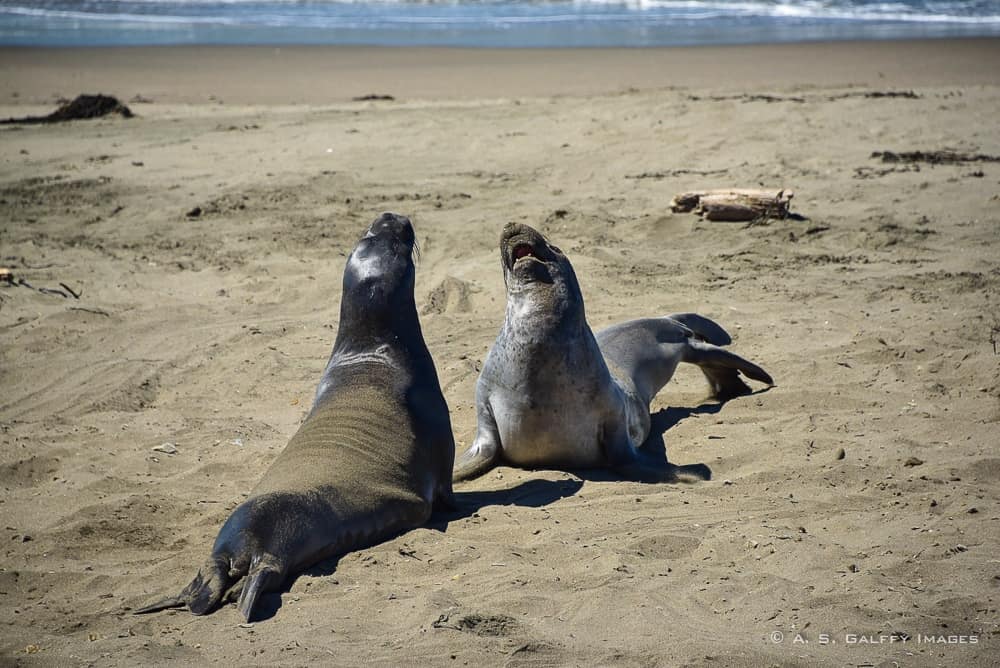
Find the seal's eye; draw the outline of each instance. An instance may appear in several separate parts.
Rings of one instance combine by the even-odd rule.
[[[513,250],[513,257],[515,261],[528,256],[535,256],[534,250],[531,245],[525,244],[518,244]]]

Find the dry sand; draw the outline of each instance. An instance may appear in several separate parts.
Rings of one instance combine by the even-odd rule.
[[[104,91],[130,103],[138,118],[0,128],[0,264],[33,286],[80,292],[79,300],[17,286],[0,288],[0,539],[0,665],[27,665],[678,665],[995,665],[998,657],[1000,413],[1000,163],[882,163],[871,152],[949,149],[1000,156],[1000,41],[970,41],[635,51],[479,52],[428,50],[288,49],[277,63],[274,49],[0,50],[0,117],[47,113],[57,97]],[[495,241],[502,224],[513,219],[540,227],[569,254],[578,271],[594,328],[632,317],[695,309],[733,332],[735,349],[771,371],[779,386],[720,406],[709,402],[698,370],[684,366],[652,407],[671,462],[711,466],[712,482],[647,486],[602,475],[504,469],[458,487],[461,512],[307,573],[265,604],[268,619],[246,627],[232,606],[200,619],[182,610],[138,617],[128,611],[185,585],[206,555],[221,523],[275,457],[304,416],[336,332],[340,283],[346,254],[370,219],[387,208],[412,216],[422,247],[416,295],[461,450],[474,435],[473,387],[503,316],[504,294]],[[707,222],[668,210],[670,196],[691,188],[761,185],[795,189],[794,210],[808,218],[751,225]],[[396,95],[393,102],[351,102],[365,92]],[[866,93],[905,90],[915,97],[865,97]]]

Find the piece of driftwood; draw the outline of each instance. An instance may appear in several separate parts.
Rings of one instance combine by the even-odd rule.
[[[787,190],[741,189],[716,189],[712,190],[682,193],[674,197],[671,203],[671,209],[675,212],[683,212],[692,211],[710,221],[749,221],[764,218],[784,218],[788,216],[790,203],[794,193]]]

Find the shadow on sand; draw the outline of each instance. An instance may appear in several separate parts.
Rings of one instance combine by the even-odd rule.
[[[496,505],[509,505],[536,508],[544,506],[577,493],[583,484],[583,480],[561,480],[557,481],[533,479],[522,482],[510,489],[483,491],[455,491],[455,509],[435,511],[424,527],[444,532],[450,523],[472,516],[485,507]],[[298,578],[304,575],[315,577],[330,576],[335,572],[342,554],[326,560],[287,580],[280,590],[262,595],[254,611],[253,622],[265,621],[274,616],[282,606],[282,595],[288,592]]]
[[[705,463],[687,464],[676,464],[668,460],[664,437],[665,433],[680,422],[694,415],[709,415],[720,413],[727,400],[706,402],[693,407],[668,407],[651,414],[650,432],[640,449],[644,464],[656,470],[665,473],[654,481],[638,478],[623,477],[619,473],[604,469],[572,470],[573,473],[584,480],[593,481],[612,481],[625,479],[653,484],[670,483],[691,483],[712,480],[712,471]],[[737,396],[750,396],[769,391],[772,388],[769,387]]]
[[[623,480],[620,475],[605,469],[567,470],[578,478],[558,481],[535,479],[524,481],[509,489],[481,491],[455,491],[455,509],[435,511],[424,527],[445,532],[450,523],[472,516],[483,508],[496,505],[538,508],[574,495],[582,488],[584,481],[610,481]],[[725,402],[711,402],[692,407],[672,407],[662,409],[651,415],[650,433],[641,448],[649,462],[667,470],[666,483],[707,481],[711,479],[713,471],[705,464],[674,464],[667,459],[664,434],[674,426],[693,415],[710,415],[719,413]],[[272,618],[282,606],[282,594],[287,593],[299,576],[288,579],[280,591],[262,596],[255,610],[254,621],[263,621]],[[342,555],[326,560],[302,573],[313,577],[330,576],[335,572]]]

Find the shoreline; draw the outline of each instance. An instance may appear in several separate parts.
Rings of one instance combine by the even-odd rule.
[[[479,49],[424,47],[288,46],[48,47],[0,47],[0,105],[48,105],[58,96],[71,97],[84,92],[114,94],[124,101],[136,95],[166,104],[326,104],[369,94],[386,94],[402,100],[441,100],[607,94],[633,89],[699,88],[704,89],[774,90],[804,87],[893,86],[897,88],[952,85],[987,85],[1000,83],[1000,72],[989,64],[1000,62],[1000,38],[945,39],[639,48]]]
[[[1000,372],[996,348],[1000,307],[1000,86],[992,70],[1000,40],[609,51],[488,51],[326,48],[205,48],[0,51],[0,116],[48,114],[56,96],[103,91],[131,105],[138,117],[1,128],[0,259],[14,281],[0,281],[0,448],[5,565],[0,568],[0,665],[243,665],[618,666],[992,665],[1000,630],[995,612],[1000,510]],[[482,363],[504,319],[506,297],[496,240],[508,220],[532,224],[563,249],[575,268],[592,330],[638,317],[697,311],[729,331],[735,351],[767,369],[778,386],[721,404],[707,400],[703,373],[685,364],[651,405],[652,446],[675,465],[705,465],[713,479],[691,484],[643,484],[600,473],[502,468],[456,487],[457,509],[418,529],[326,562],[266,598],[267,618],[248,626],[230,605],[202,618],[177,610],[136,617],[131,611],[183,588],[208,553],[221,525],[288,442],[308,409],[337,332],[344,264],[360,234],[382,210],[410,216],[421,246],[414,296],[460,454],[477,433],[475,391]],[[734,186],[789,189],[796,218],[737,223],[711,222],[669,207],[675,194]],[[369,93],[395,95],[397,102],[342,102]]]

